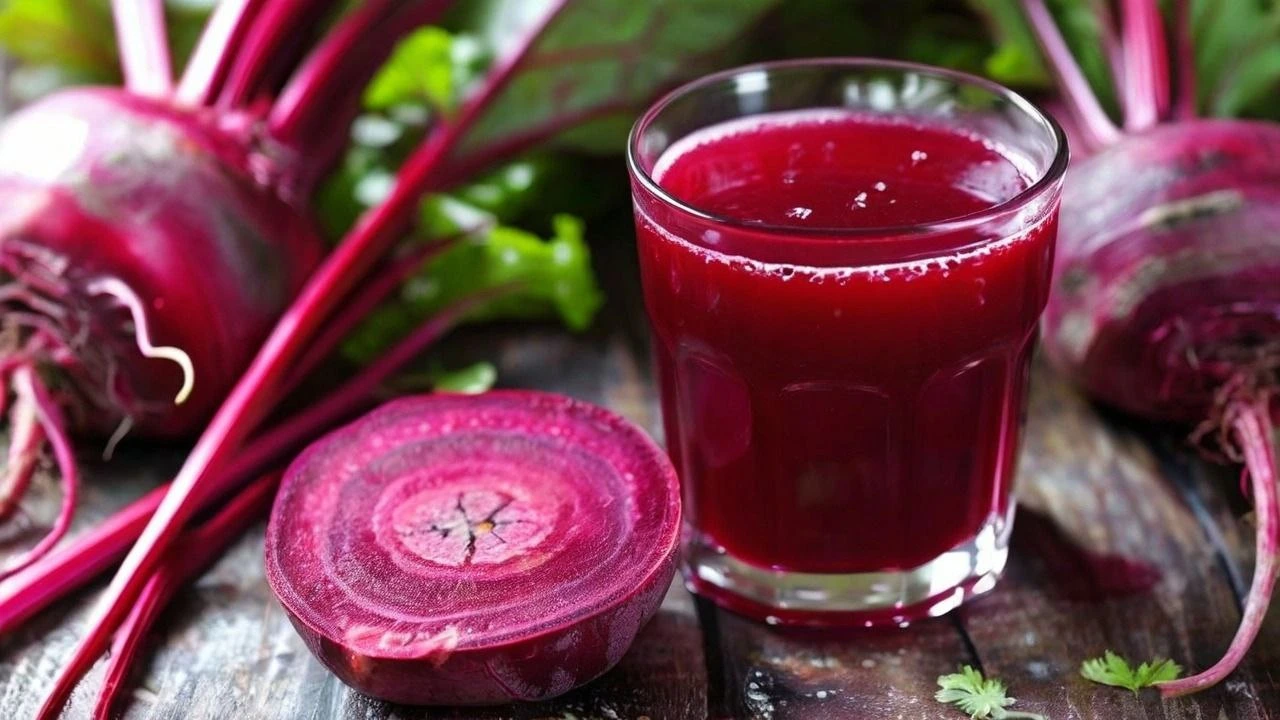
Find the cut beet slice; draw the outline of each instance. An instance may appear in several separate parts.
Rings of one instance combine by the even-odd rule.
[[[603,673],[619,661],[642,626],[657,609],[673,576],[680,523],[679,482],[665,454],[639,428],[600,408],[561,396],[525,391],[498,391],[479,396],[435,395],[395,400],[315,443],[289,467],[273,510],[266,540],[266,567],[270,584],[313,653],[344,682],[374,697],[409,704],[488,704],[555,697]]]

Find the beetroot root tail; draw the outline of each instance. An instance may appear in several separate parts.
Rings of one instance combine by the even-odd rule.
[[[26,493],[35,470],[45,438],[42,427],[38,421],[35,407],[25,395],[19,395],[10,409],[10,441],[4,474],[0,481],[0,523],[9,520],[14,514]]]
[[[1255,571],[1238,629],[1226,652],[1213,666],[1195,675],[1157,685],[1163,697],[1175,697],[1194,693],[1219,683],[1239,665],[1259,632],[1272,597],[1277,576],[1277,554],[1280,549],[1280,510],[1269,404],[1264,401],[1244,402],[1239,400],[1228,407],[1226,419],[1245,458],[1245,472],[1249,478],[1255,505],[1257,523]]]
[[[13,372],[13,382],[18,404],[29,404],[34,410],[36,420],[44,437],[52,447],[63,485],[63,498],[60,511],[51,529],[36,545],[0,570],[1,580],[29,566],[47,554],[65,535],[69,528],[76,505],[78,488],[78,472],[72,448],[61,412],[49,395],[42,381],[32,366],[20,366]]]

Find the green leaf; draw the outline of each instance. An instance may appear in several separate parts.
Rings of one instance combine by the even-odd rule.
[[[483,393],[492,388],[497,378],[496,368],[489,362],[481,361],[465,367],[453,370],[437,369],[428,374],[428,379],[433,389],[439,391],[473,394]]]
[[[1082,665],[1080,673],[1083,677],[1094,682],[1107,685],[1126,688],[1137,694],[1139,690],[1158,683],[1177,679],[1181,672],[1180,666],[1170,660],[1162,659],[1143,663],[1135,669],[1124,659],[1108,649],[1102,658],[1086,660]]]
[[[963,665],[958,673],[939,676],[937,682],[940,688],[935,695],[936,700],[945,704],[953,704],[966,713],[974,720],[1003,720],[1015,718],[1023,718],[1027,720],[1046,720],[1041,716],[1006,709],[1017,701],[1008,696],[1004,684],[996,679],[985,679],[982,673],[968,665]]]
[[[371,110],[385,110],[398,105],[417,104],[447,111],[456,105],[459,94],[473,83],[488,61],[483,49],[474,39],[464,36],[455,36],[438,27],[424,27],[412,33],[398,44],[389,59],[379,71],[365,91],[364,105]]]
[[[592,120],[618,115],[630,118],[665,87],[733,61],[725,49],[779,0],[579,0],[570,3],[554,18],[508,86],[470,132],[461,155],[512,138],[559,133]],[[498,58],[534,27],[554,4],[549,0],[480,0],[465,4],[454,22],[458,28],[479,38]],[[594,149],[611,146],[621,152],[627,123],[613,119],[611,124],[597,126],[586,143]]]
[[[1201,106],[1210,114],[1218,116],[1248,116],[1280,119],[1280,34],[1280,0],[1245,0],[1238,2],[1218,2],[1214,0],[1194,0],[1193,5],[1193,28]]]
[[[420,273],[406,283],[396,301],[379,308],[344,345],[347,356],[362,363],[368,361],[414,327],[452,303],[484,291],[503,289],[501,294],[467,314],[468,322],[496,320],[559,318],[570,330],[584,330],[590,323],[603,300],[595,280],[581,222],[572,216],[558,215],[554,217],[552,237],[546,240],[514,227],[498,226],[478,238],[466,239],[426,264]]]

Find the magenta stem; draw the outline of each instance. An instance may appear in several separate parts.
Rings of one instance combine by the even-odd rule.
[[[1155,0],[1122,0],[1123,22],[1124,73],[1125,79],[1122,92],[1126,130],[1130,132],[1140,131],[1154,126],[1168,112],[1170,87],[1167,51],[1161,14]]]
[[[491,145],[467,155],[460,156],[450,162],[442,186],[452,186],[482,171],[492,168],[504,160],[524,152],[564,132],[566,128],[617,113],[627,109],[630,105],[622,100],[585,108],[558,116],[505,138]]]
[[[280,476],[278,472],[263,476],[246,488],[215,515],[197,528],[185,533],[144,588],[137,602],[117,632],[112,645],[104,680],[93,715],[98,720],[109,720],[148,632],[174,595],[188,582],[202,573],[269,508],[280,481]]]
[[[402,3],[391,0],[370,0],[340,23],[310,54],[282,91],[269,117],[268,127],[274,137],[286,143],[293,143],[310,123],[335,115],[335,108],[327,103],[337,94],[352,94],[359,98],[369,80],[390,54],[399,38],[417,27],[437,21],[452,4],[452,0],[427,0],[414,3],[402,12]]]
[[[4,478],[0,485],[0,521],[8,520],[15,512],[26,493],[34,473],[41,450],[46,440],[42,427],[37,419],[36,410],[27,395],[18,394],[10,412],[10,440]],[[0,372],[0,379],[8,380],[9,372]],[[7,392],[0,392],[3,397],[7,400]]]
[[[83,586],[118,560],[136,539],[160,502],[167,489],[166,485],[156,488],[96,526],[0,584],[0,636],[9,633],[50,604]]]
[[[63,493],[61,508],[52,528],[36,545],[0,571],[0,580],[8,577],[37,561],[48,553],[66,533],[70,525],[77,499],[78,473],[74,455],[60,410],[50,397],[43,383],[33,368],[29,366],[21,366],[12,373],[15,392],[33,407],[44,436],[52,447],[62,481]]]
[[[239,108],[251,101],[257,93],[266,90],[274,75],[289,60],[288,43],[297,41],[331,9],[336,0],[268,0],[246,33],[243,45],[237,53],[218,97],[218,105],[224,108]]]
[[[286,386],[291,391],[328,357],[368,314],[409,278],[421,270],[424,264],[455,245],[461,235],[415,246],[402,256],[393,260],[363,284],[357,296],[336,314],[304,352],[292,371]]]
[[[1057,27],[1043,0],[1021,0],[1024,11],[1040,46],[1046,57],[1049,68],[1057,83],[1067,106],[1076,118],[1081,138],[1087,145],[1086,151],[1095,151],[1120,139],[1120,131],[1106,114]]]
[[[1191,14],[1190,0],[1176,0],[1175,7],[1175,54],[1177,91],[1171,117],[1177,120],[1189,120],[1197,117],[1197,76]]]
[[[373,31],[344,39],[331,36],[330,40],[358,41],[344,54],[339,47],[322,56],[320,47],[284,92],[297,94],[292,98],[282,97],[268,120],[270,130],[278,121],[279,127],[271,131],[280,141],[296,153],[305,153],[309,160],[296,179],[299,195],[306,196],[334,165],[350,142],[349,128],[361,111],[364,91],[369,82],[393,51],[397,42],[418,27],[435,22],[453,5],[453,0],[421,0],[407,6],[401,5]]]
[[[112,9],[123,70],[127,89],[137,94],[159,97],[168,96],[173,90],[173,79],[164,14],[163,0],[112,0]]]
[[[235,58],[250,27],[266,0],[220,0],[206,26],[180,80],[175,97],[179,103],[194,105],[208,105],[217,96]]]
[[[1227,417],[1245,457],[1245,471],[1250,479],[1256,515],[1256,556],[1253,578],[1239,626],[1225,654],[1210,668],[1193,676],[1158,684],[1162,697],[1174,697],[1194,693],[1219,683],[1240,664],[1260,630],[1274,590],[1277,572],[1277,554],[1280,550],[1280,511],[1270,409],[1265,401],[1233,403],[1228,409]]]

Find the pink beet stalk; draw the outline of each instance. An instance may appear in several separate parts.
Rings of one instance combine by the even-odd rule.
[[[1022,4],[1030,24],[1049,62],[1050,70],[1056,80],[1064,100],[1075,117],[1080,130],[1080,136],[1091,150],[1106,146],[1119,138],[1119,131],[1103,109],[1057,27],[1052,16],[1043,0],[1022,0]]]
[[[1193,676],[1158,684],[1163,697],[1175,697],[1194,693],[1218,684],[1239,665],[1261,629],[1274,589],[1278,571],[1277,556],[1280,551],[1280,504],[1269,402],[1265,398],[1251,402],[1234,402],[1228,407],[1226,421],[1234,431],[1235,439],[1244,457],[1245,471],[1250,480],[1256,514],[1256,554],[1254,574],[1239,627],[1225,654],[1211,667]]]
[[[78,473],[73,452],[59,408],[50,397],[43,383],[30,366],[20,366],[14,371],[13,378],[14,389],[20,398],[19,403],[29,404],[33,409],[44,436],[52,446],[62,481],[63,497],[60,511],[51,530],[32,548],[0,569],[0,580],[19,571],[41,558],[64,536],[70,525],[76,502],[78,486]]]
[[[126,87],[132,92],[157,97],[167,96],[172,90],[172,70],[164,19],[163,0],[112,0],[112,7],[125,78]]]
[[[136,539],[160,502],[167,488],[167,484],[153,490],[85,533],[65,544],[0,584],[0,637],[21,626],[26,620],[71,592],[83,586],[119,560]]]
[[[345,147],[351,122],[358,115],[361,95],[370,80],[394,48],[396,41],[414,29],[437,21],[452,4],[452,0],[420,0],[407,4],[397,0],[371,0],[355,11],[318,45],[283,89],[268,118],[268,128],[274,138],[283,145],[317,158],[312,176],[298,179],[302,188],[308,187],[317,180],[320,172],[330,167]]]
[[[243,47],[236,53],[218,97],[218,105],[225,108],[240,107],[252,100],[255,94],[264,90],[288,54],[283,50],[289,42],[295,42],[313,26],[318,23],[333,6],[337,0],[274,0],[265,4],[260,13],[245,34]]]
[[[1166,115],[1169,103],[1169,73],[1167,53],[1161,15],[1155,0],[1122,0],[1123,15],[1124,81],[1122,89],[1126,131],[1134,132],[1149,128]]]
[[[185,69],[176,93],[177,102],[190,105],[205,105],[210,103],[220,90],[238,50],[258,13],[268,0],[220,0],[214,10]]]
[[[252,522],[265,515],[278,486],[280,477],[278,472],[266,475],[247,487],[210,519],[182,536],[169,557],[148,583],[117,634],[112,646],[103,686],[93,715],[96,720],[109,720],[148,631],[171,599],[186,583],[203,572],[218,559],[222,552],[243,534]]]

